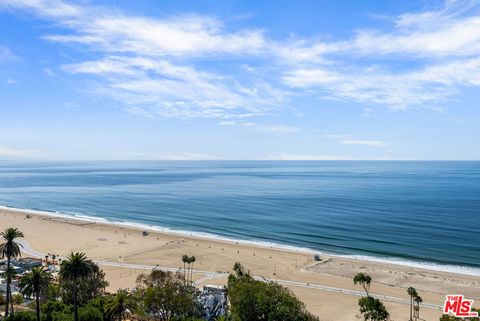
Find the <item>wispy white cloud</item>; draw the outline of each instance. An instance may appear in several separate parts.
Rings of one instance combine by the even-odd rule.
[[[44,157],[45,155],[36,151],[32,150],[27,150],[23,149],[13,148],[5,146],[0,146],[0,157],[13,158],[35,158]]]
[[[48,76],[51,77],[55,77],[56,75],[54,71],[50,68],[43,68],[43,72]]]
[[[12,60],[16,58],[15,54],[11,51],[8,47],[0,45],[0,62],[3,62]]]
[[[200,153],[183,152],[183,153],[174,154],[162,155],[157,156],[156,159],[163,160],[181,160],[185,161],[194,160],[222,160],[223,158],[218,156]]]
[[[344,161],[367,160],[376,161],[401,160],[424,160],[410,155],[391,155],[390,152],[385,151],[377,155],[369,156],[357,156],[342,154],[303,154],[281,153],[258,158],[261,160],[274,160],[283,161],[287,160],[294,161]]]
[[[247,128],[252,131],[263,133],[269,133],[278,135],[282,135],[291,134],[299,132],[300,129],[296,127],[292,126],[277,124],[265,124],[249,122],[243,122],[238,124],[240,125]]]
[[[404,109],[414,106],[425,106],[434,108],[451,98],[464,86],[479,86],[480,71],[480,1],[447,1],[442,9],[417,13],[406,13],[397,17],[393,22],[394,29],[390,32],[368,29],[358,29],[354,38],[330,43],[315,43],[303,42],[300,47],[289,52],[291,65],[285,72],[282,79],[287,85],[304,90],[316,90],[315,94],[321,97],[388,106],[393,109]],[[392,68],[392,65],[397,65],[403,61],[408,61],[408,68]]]
[[[347,139],[340,142],[341,144],[348,145],[359,145],[375,147],[382,147],[387,145],[388,144],[382,141],[362,140]]]
[[[37,14],[43,17],[52,18],[58,18],[65,19],[77,17],[85,14],[84,10],[79,6],[71,5],[63,1],[59,0],[0,0],[0,7],[3,7],[5,9],[13,10],[17,9],[29,11],[33,13]]]
[[[363,54],[412,54],[429,57],[433,55],[438,56],[471,56],[480,54],[480,29],[479,2],[475,1],[446,1],[444,7],[439,10],[416,13],[408,13],[401,15],[396,19],[394,32],[386,33],[373,30],[365,30],[359,31],[352,45]]]
[[[426,107],[436,109],[466,86],[480,86],[480,6],[478,1],[447,1],[441,9],[405,13],[391,20],[391,31],[369,29],[359,26],[351,38],[326,41],[306,38],[275,40],[268,37],[266,31],[261,29],[243,29],[232,31],[219,19],[210,16],[191,14],[154,18],[128,15],[119,11],[108,11],[103,7],[81,6],[58,0],[0,0],[0,6],[9,10],[25,10],[44,18],[55,21],[62,32],[46,34],[43,39],[56,43],[75,43],[94,53],[98,58],[87,61],[78,61],[62,67],[65,72],[84,77],[89,77],[95,85],[87,91],[108,96],[126,105],[129,113],[151,117],[215,117],[228,121],[232,119],[262,115],[285,104],[292,96],[313,95],[321,98],[380,105],[399,110],[414,107]],[[262,61],[262,69],[251,67],[246,61],[253,60]],[[402,65],[403,60],[408,62],[408,68]],[[271,130],[281,132],[282,127]]]
[[[264,133],[268,133],[278,135],[283,135],[296,133],[301,130],[297,127],[279,124],[271,124],[250,122],[242,121],[238,121],[226,120],[224,121],[220,121],[218,125],[225,126],[239,126],[245,128],[250,131]]]
[[[202,153],[194,152],[182,152],[169,154],[165,154],[152,152],[116,152],[111,155],[114,159],[135,160],[169,160],[176,161],[205,160],[223,160],[224,158],[214,155]]]
[[[220,20],[207,16],[188,14],[153,19],[153,18],[126,15],[120,12],[110,12],[101,7],[78,6],[57,0],[16,0],[12,2],[0,0],[3,6],[10,9],[21,9],[35,13],[42,17],[56,21],[66,32],[44,35],[44,39],[54,42],[79,44],[100,55],[99,59],[78,62],[63,66],[64,71],[74,74],[95,77],[95,85],[84,91],[107,95],[116,100],[127,105],[129,113],[151,117],[179,117],[183,118],[206,117],[228,118],[262,114],[266,111],[278,106],[285,97],[284,91],[262,78],[248,78],[242,79],[219,70],[199,70],[193,59],[221,59],[226,56],[260,55],[265,48],[265,39],[262,30],[254,29],[228,33]],[[225,62],[225,67],[237,68],[236,66]]]
[[[76,74],[91,74],[102,77],[107,83],[108,87],[99,87],[96,92],[109,95],[113,98],[130,106],[128,110],[132,113],[146,115],[150,117],[164,116],[190,118],[201,117],[218,117],[223,118],[249,114],[256,115],[260,114],[284,100],[285,93],[260,80],[256,80],[248,84],[241,84],[234,78],[227,75],[197,70],[194,66],[174,64],[164,58],[156,59],[138,56],[134,57],[110,56],[105,59],[67,65],[63,67],[66,71]]]
[[[56,42],[77,43],[95,47],[95,50],[101,50],[112,53],[132,53],[150,56],[172,56],[218,54],[230,54],[234,55],[249,54],[258,54],[265,46],[266,40],[261,29],[245,30],[234,33],[226,32],[221,21],[211,17],[191,14],[175,16],[162,19],[153,19],[144,17],[128,16],[121,14],[113,15],[104,13],[100,15],[79,15],[76,20],[68,21],[68,25],[75,28],[75,32],[67,35],[57,34],[47,35],[43,38]],[[88,22],[87,26],[82,24]]]
[[[324,97],[350,100],[365,103],[371,103],[389,106],[393,109],[404,109],[414,106],[435,106],[446,101],[463,86],[478,86],[480,82],[480,59],[474,58],[463,60],[459,60],[441,64],[430,65],[418,70],[405,72],[390,72],[383,70],[377,70],[373,71],[363,68],[356,71],[353,76],[346,71],[330,70],[325,70],[317,66],[291,71],[282,78],[286,83],[297,88],[320,88]]]
[[[351,156],[341,155],[335,155],[313,154],[297,154],[283,153],[267,156],[260,158],[263,160],[276,160],[283,161],[287,160],[302,161],[325,160],[355,160]]]

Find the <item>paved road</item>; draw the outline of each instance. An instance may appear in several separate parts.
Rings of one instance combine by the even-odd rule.
[[[364,292],[345,288],[333,287],[324,285],[287,280],[279,279],[274,279],[259,277],[255,277],[256,280],[272,281],[282,285],[312,289],[329,292],[333,292],[348,295],[360,297],[364,296]],[[143,270],[149,270],[158,269],[166,271],[176,272],[180,270],[176,268],[157,266],[136,264],[98,260],[92,260],[97,264],[103,266],[117,267],[121,268]],[[207,281],[214,279],[227,277],[229,273],[207,271],[203,270],[193,269],[192,273],[203,275],[204,277],[196,281],[196,283],[204,283]],[[46,254],[33,250],[27,241],[23,239],[18,241],[23,247],[22,251],[29,256],[39,258],[44,258]],[[370,295],[384,301],[410,305],[410,300],[407,299],[373,293]],[[420,307],[431,309],[442,310],[442,306],[429,303],[422,303]]]

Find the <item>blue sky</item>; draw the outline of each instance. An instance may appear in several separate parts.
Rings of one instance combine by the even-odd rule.
[[[409,160],[480,159],[480,89],[480,1],[201,1],[197,0],[125,1],[0,0],[0,159],[84,160],[145,159],[265,159],[269,160],[392,159]]]

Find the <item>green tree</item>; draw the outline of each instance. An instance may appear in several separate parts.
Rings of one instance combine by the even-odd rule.
[[[49,301],[41,305],[42,313],[42,321],[73,321],[72,315],[73,309],[71,305],[67,305],[60,301]],[[104,320],[102,312],[99,308],[89,304],[89,305],[79,308],[78,313],[79,317],[79,321],[108,321]]]
[[[253,279],[238,262],[234,267],[236,274],[230,274],[229,279],[227,292],[231,305],[231,316],[234,321],[314,321],[318,320],[318,318],[309,313],[306,309],[305,305],[288,289],[280,285],[273,282],[264,282]]]
[[[36,320],[40,321],[40,298],[41,294],[47,292],[49,286],[53,280],[52,275],[46,270],[42,267],[33,267],[30,271],[24,274],[20,280],[19,287],[22,294],[29,297],[34,296],[35,300],[36,308]]]
[[[5,318],[5,321],[34,321],[36,320],[35,315],[34,313],[27,311],[21,311],[13,315],[8,316],[10,317]]]
[[[92,275],[93,271],[93,262],[87,258],[86,253],[74,253],[72,251],[66,260],[62,261],[59,274],[61,281],[71,282],[73,286],[73,294],[74,316],[74,321],[79,321],[78,314],[78,287],[79,283],[87,278]]]
[[[365,321],[385,321],[389,319],[389,314],[382,302],[378,299],[369,296],[360,298],[358,303],[360,307],[360,311]]]
[[[198,316],[198,308],[194,294],[194,288],[185,285],[181,274],[176,274],[159,270],[154,270],[149,274],[141,274],[137,279],[137,286],[136,291],[137,301],[142,303],[144,311],[156,320],[168,321],[190,317]]]
[[[369,297],[369,293],[370,285],[372,280],[370,276],[366,274],[362,273],[358,273],[353,277],[354,285],[360,284],[365,291],[367,296],[368,297]]]
[[[7,269],[11,269],[11,259],[21,256],[21,249],[22,245],[17,242],[16,239],[24,237],[22,232],[16,228],[8,228],[1,232],[0,235],[4,242],[0,246],[0,251],[2,258],[7,258]],[[6,297],[5,312],[5,316],[9,316],[9,305],[11,298],[11,278],[7,273],[6,286]]]
[[[193,265],[196,260],[195,256],[191,256],[189,259],[189,263],[191,264],[190,267],[190,285],[194,284],[193,283]]]
[[[129,293],[125,290],[119,290],[115,295],[111,296],[105,305],[105,313],[108,318],[113,319],[117,319],[118,321],[122,321],[128,313],[132,313],[136,308],[136,304]]]
[[[55,301],[59,299],[61,294],[61,288],[60,284],[55,283],[51,283],[46,290],[44,296],[44,301]]]
[[[184,271],[184,275],[185,285],[187,281],[186,263],[187,265],[187,262],[190,266],[189,260],[189,256],[185,254],[185,255],[182,256],[182,261],[184,266],[183,273]]]
[[[57,321],[72,320],[72,314],[73,310],[71,305],[66,304],[61,301],[48,301],[41,305],[42,321]]]
[[[410,317],[409,321],[413,321],[412,318],[413,306],[413,302],[414,298],[418,296],[418,294],[415,288],[411,287],[410,286],[407,290],[407,292],[410,297]]]
[[[88,306],[79,309],[79,321],[103,321],[103,316],[100,310],[96,308]]]
[[[105,274],[99,267],[99,266],[90,261],[92,271],[89,275],[81,280],[78,285],[77,290],[77,301],[79,306],[83,305],[95,298],[101,295],[105,292],[105,289],[108,285],[108,283],[105,279]],[[60,280],[61,289],[60,293],[63,301],[66,303],[73,303],[73,295],[75,288],[74,283],[70,280],[64,280]]]
[[[4,274],[6,279],[9,280],[7,279],[13,280],[17,274],[16,270],[12,267],[10,267],[6,269]],[[6,295],[6,299],[8,296],[9,300],[9,303],[5,302],[5,304],[9,304],[10,308],[10,315],[14,316],[14,305],[15,303],[13,299],[13,296],[10,289],[10,295]]]

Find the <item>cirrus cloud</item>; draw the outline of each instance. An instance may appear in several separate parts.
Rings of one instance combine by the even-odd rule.
[[[447,1],[442,7],[418,12],[407,12],[393,18],[389,31],[359,26],[350,38],[324,41],[300,37],[296,39],[274,39],[268,36],[268,30],[256,28],[232,30],[221,19],[207,15],[187,14],[158,17],[136,16],[98,6],[79,5],[59,0],[0,0],[0,7],[10,11],[22,10],[56,23],[56,30],[42,35],[45,40],[59,45],[75,44],[90,53],[93,59],[85,60],[79,58],[60,67],[63,71],[76,76],[85,84],[84,92],[105,95],[125,105],[129,113],[151,117],[172,117],[189,118],[206,117],[226,119],[260,116],[290,104],[298,97],[307,96],[364,104],[382,105],[394,110],[404,110],[412,107],[436,109],[454,97],[464,88],[480,86],[480,5],[478,1]],[[252,62],[262,68],[244,68]]]

